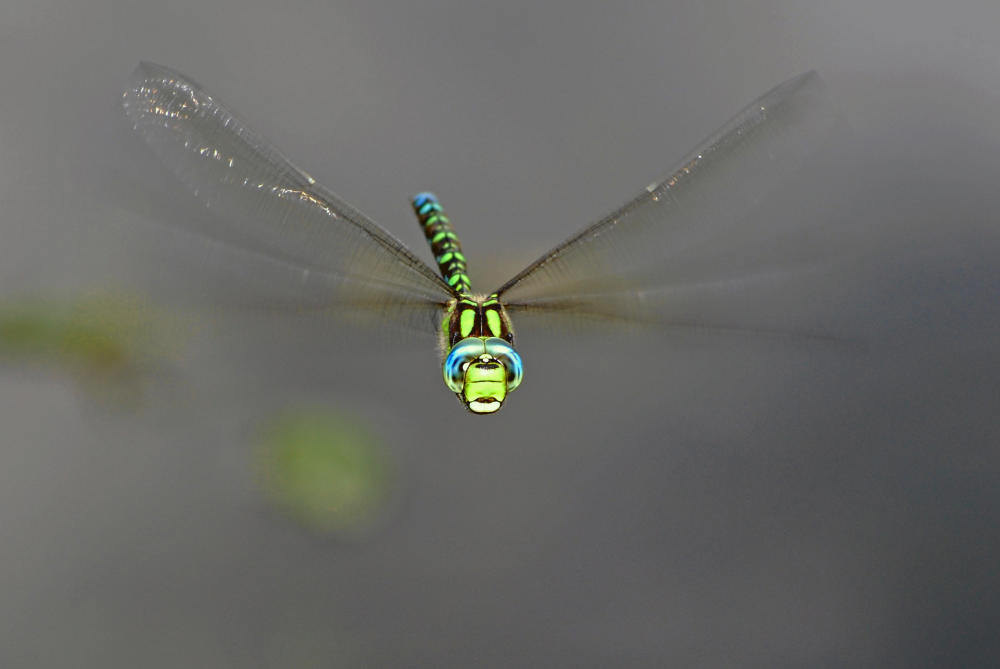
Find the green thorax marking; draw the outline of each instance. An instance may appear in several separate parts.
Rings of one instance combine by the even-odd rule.
[[[513,332],[507,312],[494,294],[484,298],[462,297],[452,302],[445,316],[442,330],[447,339],[446,348],[454,346],[458,341],[470,337],[478,337],[482,338],[497,337],[513,344]]]
[[[467,295],[471,288],[466,266],[466,261],[455,233],[435,196],[430,193],[420,193],[412,198],[412,206],[419,219],[422,228],[429,243],[436,262],[446,283],[460,295]]]

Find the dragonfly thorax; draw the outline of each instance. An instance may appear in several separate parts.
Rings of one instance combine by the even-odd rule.
[[[470,337],[486,338],[491,337],[502,339],[513,345],[513,331],[506,311],[495,294],[484,298],[464,296],[455,300],[449,305],[442,328],[447,337],[447,347],[453,346],[461,340]]]

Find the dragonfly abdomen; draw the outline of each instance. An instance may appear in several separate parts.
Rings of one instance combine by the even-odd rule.
[[[461,295],[470,293],[471,287],[467,271],[466,261],[455,233],[448,218],[444,213],[438,200],[431,192],[418,193],[412,200],[412,206],[418,217],[426,238],[430,244],[435,260],[446,283]]]

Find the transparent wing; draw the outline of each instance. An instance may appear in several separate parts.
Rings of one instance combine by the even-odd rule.
[[[271,291],[282,296],[283,307],[317,310],[342,306],[365,309],[401,324],[424,323],[424,316],[433,316],[452,295],[451,289],[424,263],[381,227],[316,183],[312,177],[295,166],[202,87],[173,70],[150,63],[140,63],[123,95],[124,112],[157,157],[217,215],[201,233],[240,250],[269,271],[255,275],[257,280],[285,280],[301,287],[299,300],[288,301],[289,291]]]
[[[566,320],[661,324],[666,326],[765,331],[769,328],[698,307],[705,304],[693,295],[720,295],[738,284],[764,281],[811,270],[801,257],[785,257],[773,242],[783,226],[794,229],[797,220],[772,221],[764,231],[739,226],[749,212],[811,155],[838,124],[817,73],[810,72],[787,81],[750,104],[681,161],[667,176],[651,184],[632,200],[538,259],[497,291],[512,314],[546,316],[552,325]]]

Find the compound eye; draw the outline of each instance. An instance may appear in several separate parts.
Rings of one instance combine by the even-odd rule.
[[[504,365],[506,372],[507,391],[511,392],[519,386],[523,377],[523,365],[520,355],[516,352],[511,344],[500,338],[486,338],[485,343],[486,352]]]
[[[464,387],[466,367],[469,363],[485,353],[486,349],[484,341],[480,338],[470,337],[457,342],[448,353],[443,366],[443,376],[446,384],[454,393],[461,393]]]

